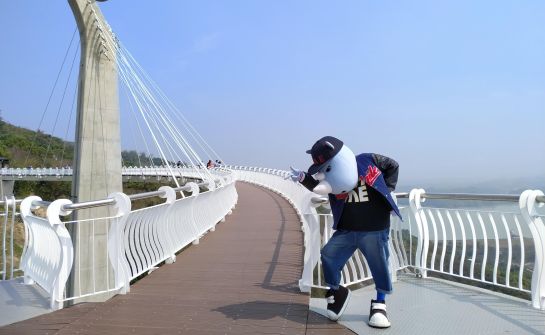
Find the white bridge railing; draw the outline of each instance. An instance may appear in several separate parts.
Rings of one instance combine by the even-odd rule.
[[[418,242],[415,255],[415,267],[421,276],[426,277],[428,272],[456,277],[475,283],[485,284],[530,294],[533,307],[545,310],[545,235],[544,214],[537,211],[545,202],[544,192],[537,190],[526,190],[520,196],[512,195],[427,194],[423,189],[413,189],[409,195],[410,209],[418,230]],[[510,209],[454,209],[435,207],[423,207],[422,203],[427,199],[447,200],[496,201],[505,204],[511,203]]]
[[[215,229],[215,225],[224,219],[234,207],[238,197],[233,176],[225,170],[214,170],[215,181],[206,180],[198,184],[191,182],[176,189],[166,186],[161,187],[158,191],[128,196],[123,193],[114,193],[107,199],[75,204],[66,199],[60,199],[48,204],[35,196],[28,197],[23,200],[20,207],[21,214],[28,231],[27,247],[22,257],[21,268],[24,272],[26,283],[37,283],[51,295],[51,308],[62,308],[64,302],[93,295],[110,292],[115,293],[124,293],[128,291],[131,280],[154,269],[157,265],[163,262],[170,263],[175,261],[177,252],[191,243],[197,244],[201,236]],[[96,250],[95,243],[91,243],[92,249],[84,252],[93,254],[92,261],[95,265],[91,272],[78,266],[73,269],[74,259],[83,256],[74,252],[73,242],[77,237],[70,235],[71,226],[92,226],[91,232],[96,228],[107,226],[106,239],[102,246],[107,249],[104,257],[94,255],[104,255]],[[74,221],[61,220],[73,211],[100,206],[113,206],[115,210],[113,216]],[[83,276],[92,276],[91,287],[80,288],[74,292],[66,292],[66,284],[71,273],[76,278]],[[160,197],[165,199],[164,203],[131,211],[132,201],[151,197]],[[41,207],[46,208],[46,216],[36,215],[35,211]],[[91,235],[88,240],[99,240],[100,235]],[[201,192],[200,187],[206,187],[205,191]]]
[[[321,272],[320,249],[328,241],[332,234],[332,215],[318,212],[317,207],[328,203],[327,198],[322,198],[298,184],[286,179],[288,171],[260,168],[254,168],[231,166],[236,175],[238,180],[249,182],[272,190],[280,194],[290,202],[300,217],[304,234],[304,244],[305,248],[303,273],[298,285],[302,292],[309,292],[312,287],[325,288]],[[390,260],[392,269],[399,270],[403,269],[410,265],[406,248],[403,244],[403,234],[409,235],[408,231],[402,231],[403,225],[398,218],[392,217],[390,241],[390,247],[391,255]],[[351,258],[343,269],[341,283],[347,285],[363,282],[372,278],[368,265],[361,252],[357,251]],[[406,208],[401,210],[406,212]]]
[[[15,273],[22,270],[17,267],[16,263],[21,263],[17,256],[20,256],[15,248],[26,248],[27,232],[23,224],[17,207],[21,200],[17,200],[12,196],[0,198],[0,232],[2,249],[0,263],[1,261],[0,274],[1,280],[13,279],[15,277]]]
[[[524,292],[530,295],[533,307],[545,310],[545,215],[536,210],[545,203],[545,197],[542,191],[530,190],[523,192],[520,196],[510,195],[427,194],[421,189],[415,189],[408,193],[398,193],[397,198],[408,198],[408,206],[400,207],[404,221],[392,218],[390,239],[391,265],[393,270],[401,270],[408,267],[417,271],[418,276],[425,277],[431,273],[455,280],[464,279],[476,285],[501,287],[508,290]],[[285,179],[288,172],[274,169],[232,166],[239,180],[250,182],[270,189],[284,196],[295,208],[301,219],[305,242],[304,270],[299,284],[302,291],[309,291],[311,287],[323,287],[320,262],[320,250],[330,237],[332,222],[331,215],[317,212],[315,208],[326,201],[298,184]],[[514,204],[510,210],[454,209],[421,206],[427,198],[449,200],[453,203],[460,200],[493,201]],[[347,285],[368,280],[371,276],[364,257],[357,251],[344,267],[342,282]]]
[[[197,243],[200,236],[209,231],[230,212],[237,199],[234,181],[239,180],[263,186],[284,196],[294,207],[301,219],[305,249],[303,274],[298,284],[302,291],[309,291],[311,287],[324,287],[320,263],[320,250],[332,234],[332,217],[319,206],[327,206],[327,200],[319,197],[298,184],[286,179],[287,171],[233,166],[231,174],[226,170],[216,171],[220,183],[200,183],[207,191],[201,193],[198,184],[190,183],[177,189],[162,187],[158,191],[137,195],[114,194],[111,198],[86,204],[72,204],[67,200],[58,200],[50,204],[42,202],[34,196],[24,200],[20,209],[28,234],[26,250],[20,265],[28,281],[36,281],[51,294],[53,307],[61,307],[63,301],[108,291],[123,293],[128,290],[130,281],[161,263],[174,261],[176,252],[192,242]],[[545,216],[536,209],[545,203],[542,191],[525,191],[520,196],[498,195],[429,194],[418,188],[408,193],[397,193],[398,199],[408,199],[407,205],[400,206],[404,221],[393,218],[390,237],[391,265],[393,270],[412,269],[421,277],[440,275],[455,280],[464,280],[480,285],[497,287],[530,295],[534,308],[545,309]],[[102,221],[108,222],[107,258],[112,274],[106,286],[68,294],[63,289],[75,257],[70,236],[65,228],[74,225],[94,225]],[[371,277],[365,258],[357,251],[343,270],[342,282],[346,285],[368,281]],[[116,212],[113,216],[75,222],[62,222],[61,217],[87,206],[115,206]],[[510,209],[495,208],[487,209],[451,205],[461,200],[476,200],[497,201],[512,205]],[[0,219],[4,220],[4,228],[17,214],[13,200],[0,201]],[[165,203],[137,210],[131,210],[131,201],[160,195]],[[441,206],[422,206],[426,198],[432,201],[449,200],[452,209]],[[47,208],[46,219],[34,214],[33,210],[39,206]]]
[[[173,173],[177,177],[197,178],[201,179],[203,175],[203,169],[196,169],[192,167],[174,165],[169,168],[164,166],[142,167],[122,167],[122,175],[126,177],[139,177],[143,178],[150,177],[171,177]],[[59,179],[72,176],[73,172],[72,167],[31,168],[33,167],[23,168],[9,168],[5,167],[0,169],[0,177],[15,179],[23,179],[28,178],[37,179],[49,177],[57,178]],[[216,173],[222,173],[220,168]]]

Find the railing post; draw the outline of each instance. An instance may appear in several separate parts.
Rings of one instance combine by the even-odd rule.
[[[11,219],[10,242],[10,264],[11,262],[10,271],[10,279],[13,279],[14,275],[14,271],[15,267],[14,262],[15,262],[14,255],[14,246],[15,242],[14,238],[15,222],[15,218],[17,213],[16,208],[17,205],[15,196],[12,195],[12,196],[8,198],[6,196],[6,204],[11,207]],[[26,245],[26,236],[25,238],[25,247]],[[25,237],[26,235],[26,229],[25,231]],[[9,212],[9,208],[8,211],[6,212]]]
[[[321,237],[320,232],[320,218],[316,210],[319,205],[312,202],[312,198],[316,197],[315,193],[307,192],[298,206],[293,206],[296,208],[300,206],[302,226],[304,241],[304,257],[303,264],[304,264],[302,276],[299,282],[299,287],[302,292],[310,292],[314,282],[314,269],[318,263],[320,258]]]
[[[410,191],[409,197],[410,209],[417,225],[419,237],[417,243],[417,248],[415,258],[415,266],[419,272],[417,275],[423,278],[427,278],[426,264],[429,245],[429,238],[427,220],[420,204],[426,200],[420,196],[425,193],[424,189],[414,189]]]
[[[165,204],[169,205],[164,214],[163,212],[163,217],[161,221],[168,222],[170,217],[169,213],[171,210],[172,205],[176,200],[176,193],[172,187],[168,186],[162,186],[157,190],[166,192],[160,197],[166,199]],[[167,247],[169,251],[170,255],[165,261],[166,264],[173,264],[176,260],[176,256],[175,254],[176,250],[174,241],[172,241],[172,237],[167,230],[168,225],[162,223],[160,226],[161,231],[160,236],[164,236],[168,241],[170,245]]]
[[[7,257],[6,253],[7,251],[6,247],[7,231],[9,208],[8,198],[6,195],[3,200],[4,200],[4,213],[2,243],[2,259],[3,263],[2,274],[2,280],[6,280],[7,264]],[[2,182],[0,179],[0,183]]]
[[[535,260],[534,269],[532,274],[531,289],[532,306],[535,308],[545,310],[545,226],[543,220],[536,212],[536,206],[541,207],[545,204],[541,203],[536,203],[536,197],[545,195],[541,190],[526,190],[521,195],[519,199],[519,205],[522,216],[528,225],[530,229],[533,238],[535,250]]]
[[[130,269],[125,254],[125,239],[124,237],[125,225],[127,218],[131,211],[132,204],[130,198],[125,194],[121,192],[116,192],[109,195],[109,198],[115,199],[115,208],[117,212],[115,216],[119,218],[118,222],[113,222],[110,227],[108,241],[109,259],[115,275],[115,288],[118,289],[120,294],[127,294],[130,290]]]
[[[191,211],[191,223],[194,230],[195,235],[194,239],[192,243],[194,245],[198,245],[200,242],[200,238],[198,229],[195,217],[194,205],[195,199],[199,196],[200,192],[200,188],[197,184],[193,182],[190,182],[185,185],[190,187],[191,196],[192,200]]]
[[[60,259],[60,263],[58,268],[58,272],[55,279],[53,289],[51,293],[51,308],[56,310],[63,308],[63,296],[66,284],[72,268],[74,260],[74,250],[71,237],[63,222],[60,219],[60,215],[64,216],[68,215],[72,212],[63,210],[63,206],[71,204],[73,203],[67,199],[60,199],[53,202],[48,206],[46,214],[48,220],[56,234],[61,248]]]
[[[20,266],[24,273],[24,284],[29,285],[35,284],[35,280],[29,275],[30,271],[27,272],[26,269],[29,263],[34,250],[35,239],[31,225],[31,221],[26,218],[32,217],[33,213],[31,212],[32,206],[32,201],[41,201],[41,198],[37,196],[29,196],[23,200],[20,206],[21,217],[23,220],[25,226],[25,230],[28,231],[28,235],[26,239],[26,247],[23,251],[21,257]]]
[[[50,294],[51,308],[58,309],[63,307],[63,296],[65,285],[71,270],[73,262],[73,247],[71,238],[59,216],[70,214],[62,209],[64,205],[72,203],[66,199],[60,199],[50,204],[47,209],[47,219],[34,216],[31,211],[33,201],[41,201],[41,197],[31,196],[24,199],[20,206],[21,216],[24,222],[28,237],[21,261],[21,268],[24,272],[24,284],[32,284],[37,283]]]

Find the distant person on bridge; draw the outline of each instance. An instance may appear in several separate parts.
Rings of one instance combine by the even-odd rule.
[[[326,294],[328,318],[337,321],[345,309],[350,298],[350,291],[340,284],[342,269],[357,248],[364,255],[370,268],[377,292],[377,300],[371,300],[369,319],[369,327],[386,328],[390,326],[386,311],[385,295],[392,292],[391,274],[388,267],[389,249],[390,212],[401,218],[393,193],[397,183],[398,175],[398,164],[395,160],[378,154],[364,153],[356,156],[342,141],[334,137],[326,136],[317,141],[307,153],[311,154],[314,163],[306,172],[291,168],[291,179],[300,183],[313,192],[324,195],[328,195],[334,222],[333,227],[336,231],[321,251],[321,258],[325,281],[330,288]]]

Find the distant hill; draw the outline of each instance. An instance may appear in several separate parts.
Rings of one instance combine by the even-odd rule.
[[[9,167],[53,167],[72,166],[74,151],[74,142],[65,141],[60,138],[46,134],[40,131],[35,131],[13,125],[5,121],[0,118],[0,157],[4,157],[10,160]],[[138,153],[133,150],[131,151],[122,151],[122,159],[125,166],[153,165],[162,165],[162,159],[155,157],[151,159],[143,153]]]
[[[11,167],[24,167],[28,166],[53,167],[72,165],[74,146],[74,142],[67,142],[57,137],[52,136],[39,131],[35,131],[13,125],[1,119],[0,120],[0,157],[9,158]]]

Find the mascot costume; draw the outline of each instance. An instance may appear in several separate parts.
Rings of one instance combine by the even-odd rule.
[[[316,193],[329,196],[330,205],[333,217],[333,228],[335,232],[321,251],[321,258],[325,280],[330,289],[326,293],[328,318],[337,321],[345,309],[350,298],[350,290],[340,285],[341,271],[347,261],[358,248],[365,256],[374,280],[377,293],[377,300],[371,300],[369,319],[369,327],[386,328],[390,326],[386,311],[385,295],[392,292],[391,276],[388,265],[389,251],[388,245],[391,213],[401,217],[393,193],[398,179],[398,164],[395,160],[378,154],[364,153],[357,156],[340,140],[329,135],[317,141],[307,153],[311,154],[314,163],[306,172],[292,168],[290,178]]]

